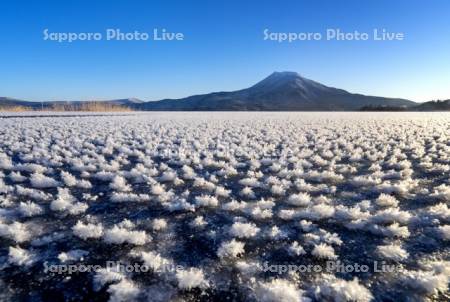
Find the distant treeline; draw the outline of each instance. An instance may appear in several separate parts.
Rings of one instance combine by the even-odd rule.
[[[0,105],[0,111],[20,112],[25,111],[31,111],[34,110],[30,107],[20,106],[14,105],[16,106]]]
[[[6,105],[0,105],[0,111],[11,111],[15,112],[28,111],[76,111],[99,112],[132,111],[130,107],[120,105],[104,103],[104,102],[93,101],[91,102],[69,103],[58,103],[46,104],[40,107],[17,106],[17,105],[10,106]]]
[[[435,101],[431,101],[419,104],[415,106],[409,107],[401,106],[403,107],[387,106],[373,106],[371,105],[360,108],[360,111],[389,111],[393,112],[398,111],[450,111],[450,100],[437,100]]]
[[[421,111],[450,111],[450,100],[439,100],[435,101],[432,101],[423,103],[417,106],[417,109]]]
[[[369,105],[361,108],[360,111],[408,111],[409,109],[410,108],[404,107],[386,106],[377,106]]]

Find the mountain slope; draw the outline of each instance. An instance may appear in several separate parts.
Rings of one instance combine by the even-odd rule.
[[[145,102],[141,100],[136,98],[126,98],[124,99],[118,99],[102,101],[99,102],[104,102],[111,105],[115,105],[126,106],[140,104]]]
[[[260,82],[249,88],[241,90],[229,92],[219,92],[201,95],[196,95],[181,99],[169,99],[153,102],[148,102],[138,105],[137,108],[143,110],[190,110],[194,111],[203,110],[207,111],[242,110],[253,110],[288,111],[303,110],[307,111],[318,110],[357,110],[363,106],[372,105],[407,106],[412,106],[416,103],[407,100],[368,96],[350,93],[344,90],[326,86],[314,81],[305,78],[294,72],[275,72]]]
[[[36,108],[41,106],[43,105],[39,102],[33,102],[22,100],[6,97],[0,97],[0,107],[6,108],[11,107],[16,107],[21,106],[19,107]]]

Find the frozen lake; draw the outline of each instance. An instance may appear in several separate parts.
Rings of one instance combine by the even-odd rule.
[[[450,113],[322,112],[301,113],[243,112],[57,113],[4,113],[0,114],[0,293],[0,300],[188,301],[449,301],[450,273]],[[120,265],[108,269],[108,260]]]

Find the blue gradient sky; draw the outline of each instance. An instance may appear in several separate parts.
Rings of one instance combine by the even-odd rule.
[[[407,98],[418,101],[450,97],[450,1],[442,0],[362,1],[358,0],[338,1],[201,1],[1,1],[0,9],[0,95],[33,100],[70,100],[136,97],[146,100],[183,97],[188,95],[224,90],[233,90],[248,87],[275,71],[296,71],[304,76],[328,85],[366,94]],[[391,42],[363,41],[318,41],[283,43],[263,41],[263,31],[266,27],[273,31],[300,32],[323,32],[328,28],[340,28],[345,31],[371,31],[375,27],[406,33],[406,40]],[[42,31],[46,28],[54,32],[103,32],[107,28],[119,28],[123,31],[152,31],[154,27],[185,33],[185,40],[176,42],[134,41],[101,41],[62,43],[44,41]]]

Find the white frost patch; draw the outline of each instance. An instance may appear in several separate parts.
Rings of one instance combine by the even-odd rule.
[[[273,226],[268,230],[267,235],[268,237],[273,240],[278,240],[283,239],[287,237],[287,233],[286,232],[281,230],[278,226]]]
[[[214,196],[203,195],[199,196],[198,195],[195,199],[195,202],[197,206],[206,207],[217,207],[219,203],[218,199]]]
[[[244,248],[245,244],[234,239],[230,240],[232,241],[223,242],[219,248],[217,252],[217,255],[221,258],[235,258],[242,254],[244,254]]]
[[[135,225],[132,221],[128,219],[125,219],[123,220],[119,223],[116,225],[121,228],[132,229],[136,226]]]
[[[215,195],[219,197],[228,197],[230,195],[231,191],[232,190],[227,190],[223,187],[219,186],[217,186],[215,190]]]
[[[333,277],[324,277],[324,282],[318,286],[316,288],[314,292],[315,296],[319,301],[354,302],[368,302],[373,300],[373,296],[369,290],[359,283],[359,279],[355,278],[351,281],[347,281],[342,279],[337,279]]]
[[[164,187],[164,186],[161,185],[157,183],[151,186],[151,190],[149,191],[151,191],[153,195],[161,195],[165,193],[166,193],[166,191]]]
[[[163,230],[167,228],[167,221],[164,219],[162,218],[158,218],[160,219],[154,219],[152,222],[152,229],[156,231]]]
[[[77,182],[77,178],[68,172],[62,171],[61,173],[61,177],[63,181],[66,186],[71,187],[76,186]]]
[[[107,284],[111,283],[118,282],[124,279],[125,277],[122,273],[117,271],[118,270],[114,267],[110,268],[103,268],[97,271],[95,275],[94,274],[93,283],[94,291],[98,291],[102,288]]]
[[[143,245],[150,239],[144,231],[133,231],[126,228],[115,225],[113,228],[106,230],[103,236],[103,240],[107,243],[112,244],[120,244],[127,243],[135,245]]]
[[[246,202],[243,201],[239,202],[235,200],[233,200],[229,202],[222,205],[222,209],[228,211],[237,211],[244,210],[247,206]]]
[[[300,193],[298,194],[293,194],[290,196],[289,197],[286,202],[291,205],[298,206],[308,206],[311,202],[311,196],[307,193]]]
[[[302,246],[296,241],[295,241],[289,246],[288,250],[290,254],[294,256],[298,256],[306,254],[306,252]]]
[[[52,178],[39,173],[35,173],[31,176],[30,180],[32,187],[37,188],[48,188],[57,187],[61,184],[60,183]]]
[[[159,181],[164,182],[172,182],[177,178],[177,174],[175,172],[171,171],[166,171],[165,170],[159,179]]]
[[[88,251],[79,249],[74,249],[76,250],[71,250],[67,252],[63,252],[58,255],[58,259],[63,263],[71,261],[82,261],[84,260],[84,256],[88,255],[90,253]]]
[[[239,193],[240,196],[245,197],[250,199],[254,199],[256,196],[252,188],[250,187],[244,187]]]
[[[385,245],[377,247],[377,253],[383,258],[395,261],[401,261],[406,259],[409,257],[409,253],[400,246],[400,245],[391,244],[389,245]]]
[[[138,194],[119,192],[113,192],[112,196],[110,198],[112,202],[143,202],[148,201],[152,198],[147,194]]]
[[[316,221],[319,220],[329,218],[333,216],[335,212],[335,208],[332,206],[325,204],[318,204],[306,209],[299,212],[299,216],[303,218],[305,218]]]
[[[448,201],[450,201],[450,186],[448,186],[444,184],[434,188],[434,192],[430,195],[436,198],[441,199]]]
[[[11,158],[7,155],[3,153],[0,153],[0,169],[8,170],[13,168],[13,164]]]
[[[295,284],[287,280],[279,279],[273,279],[272,281],[266,282],[259,282],[255,291],[256,300],[263,302],[304,302],[311,301],[309,298],[303,297],[303,291],[298,289]]]
[[[87,210],[88,206],[87,204],[76,201],[75,197],[71,195],[69,189],[65,188],[58,188],[58,195],[57,199],[52,201],[50,205],[50,209],[54,211],[61,212],[66,212],[72,215],[77,215],[83,213]]]
[[[22,173],[18,172],[11,172],[8,176],[13,182],[17,183],[24,182],[27,178],[24,176],[20,174]]]
[[[133,301],[137,299],[140,293],[140,290],[138,286],[134,284],[131,280],[123,279],[118,283],[110,285],[107,291],[110,295],[109,301],[112,302],[116,302]]]
[[[241,276],[250,277],[254,276],[254,275],[259,273],[263,269],[262,265],[258,262],[254,261],[248,262],[243,260],[239,260],[234,263],[234,264],[241,274]]]
[[[61,173],[61,177],[64,183],[67,187],[77,187],[85,189],[89,189],[92,188],[92,184],[89,181],[85,180],[77,180],[77,178],[68,172],[62,171]]]
[[[396,198],[392,196],[387,194],[381,193],[377,199],[376,198],[375,202],[378,206],[385,207],[395,207],[397,206],[399,202]]]
[[[12,190],[13,187],[9,186],[7,186],[4,182],[2,178],[0,178],[0,193],[7,193]]]
[[[31,217],[42,214],[43,212],[43,208],[37,204],[33,202],[29,201],[25,202],[20,202],[18,209],[18,210],[22,216],[27,217]]]
[[[431,207],[428,209],[428,213],[433,216],[436,216],[441,219],[450,221],[450,210],[447,205],[448,204],[442,203],[440,203],[436,205]]]
[[[255,224],[251,223],[247,223],[235,222],[232,226],[230,230],[231,235],[235,237],[242,238],[248,238],[255,237],[258,233],[260,230]]]
[[[101,224],[95,225],[96,224],[87,223],[89,224],[84,224],[80,221],[78,221],[76,225],[72,227],[73,233],[77,236],[85,240],[91,238],[100,238],[103,234],[103,228]]]
[[[436,294],[440,292],[444,293],[447,291],[450,280],[450,275],[445,273],[439,273],[432,271],[409,271],[402,276],[402,280],[406,287],[425,295],[429,295]]]
[[[10,246],[9,248],[8,261],[11,265],[12,264],[20,266],[28,266],[32,264],[35,261],[34,256],[32,253],[26,250],[19,247],[14,247]]]
[[[312,251],[311,254],[317,258],[322,259],[337,259],[337,257],[333,248],[333,247],[323,243],[316,245]]]
[[[0,237],[4,237],[12,240],[18,243],[24,242],[29,240],[31,236],[31,234],[28,229],[27,225],[16,221],[11,224],[3,224],[0,220]]]
[[[378,212],[373,216],[370,219],[370,221],[377,224],[398,223],[402,224],[406,224],[408,223],[412,216],[409,212],[400,210],[399,208],[388,208]]]
[[[127,184],[125,178],[124,178],[121,176],[116,175],[113,179],[109,186],[112,189],[121,192],[126,192],[131,191],[131,186]]]
[[[172,263],[172,261],[163,257],[159,254],[155,252],[151,251],[149,252],[141,252],[140,256],[145,265],[152,269],[155,272],[159,272],[164,271],[164,267],[169,267]]]
[[[407,226],[401,226],[397,223],[393,223],[384,229],[382,232],[385,236],[391,237],[408,238],[410,235],[410,233]]]
[[[202,270],[197,268],[191,268],[188,270],[177,271],[176,276],[178,283],[178,287],[181,289],[185,290],[189,290],[193,288],[204,288],[208,286],[208,283],[206,279]]]
[[[444,225],[439,227],[438,226],[438,231],[440,235],[443,240],[450,241],[450,225]]]
[[[191,227],[198,227],[196,228],[202,227],[208,224],[207,223],[206,221],[205,221],[203,216],[198,216],[190,223]]]
[[[16,193],[20,196],[25,196],[35,200],[39,200],[46,201],[50,199],[51,197],[51,195],[36,189],[25,188],[19,185],[16,185]]]

